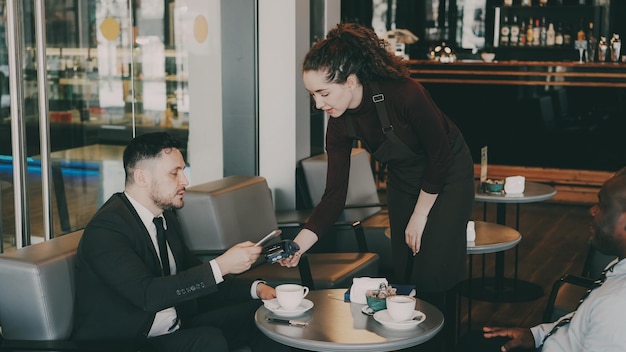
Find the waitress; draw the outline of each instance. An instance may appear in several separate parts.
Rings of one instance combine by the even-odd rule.
[[[296,266],[301,254],[309,249],[322,235],[328,231],[344,209],[348,187],[351,152],[355,138],[359,140],[378,162],[386,164],[388,169],[387,198],[390,223],[394,276],[390,282],[416,285],[418,297],[432,303],[444,312],[447,329],[453,342],[456,313],[456,285],[464,279],[466,256],[466,226],[471,217],[474,198],[473,162],[469,150],[459,129],[437,106],[423,86],[412,78],[405,62],[387,50],[385,41],[377,37],[373,30],[357,24],[340,24],[329,32],[325,39],[316,43],[305,56],[303,67],[303,82],[318,108],[330,114],[326,135],[328,166],[325,192],[308,221],[294,239],[300,247],[300,252],[280,263],[285,266]]]

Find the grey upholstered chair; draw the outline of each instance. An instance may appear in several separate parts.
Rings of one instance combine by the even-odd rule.
[[[139,350],[125,343],[114,341],[78,342],[70,340],[73,327],[75,257],[83,229],[69,234],[47,241],[22,248],[8,253],[0,254],[0,324],[1,328],[0,351],[63,351],[134,352]],[[245,346],[232,352],[246,352],[251,350]]]
[[[5,253],[0,255],[0,323],[2,334],[0,350],[7,351],[19,350],[34,351],[136,351],[132,346],[123,346],[117,343],[104,341],[87,345],[69,340],[73,327],[74,287],[75,260],[77,247],[83,232],[80,230],[60,237]]]
[[[74,295],[74,271],[76,251],[82,232],[80,231],[45,242],[33,245],[0,255],[0,322],[3,337],[8,340],[58,340],[67,339],[72,331]]]
[[[359,250],[355,243],[350,225],[358,221],[363,232],[370,251],[377,253],[380,258],[380,264],[381,274],[392,273],[392,261],[390,239],[388,235],[388,219],[386,214],[383,210],[386,206],[385,202],[381,200],[372,169],[371,158],[368,152],[362,148],[352,148],[350,164],[350,176],[345,209],[335,225],[343,224],[345,226],[335,226],[332,235],[325,236],[317,245],[321,250],[325,250],[329,247],[335,251],[348,252]],[[302,207],[310,211],[301,210],[304,214],[300,219],[300,224],[302,224],[311,210],[320,202],[326,186],[327,155],[323,153],[300,161],[296,174]],[[278,212],[277,217],[281,223],[293,222],[293,214]]]
[[[235,244],[246,240],[257,241],[274,229],[280,226],[276,219],[271,192],[264,177],[257,176],[230,176],[223,179],[187,188],[185,206],[178,213],[186,242],[192,251],[208,259],[218,255]],[[340,253],[312,253],[307,255],[299,266],[300,270],[282,267],[278,264],[268,264],[260,262],[247,272],[240,274],[241,277],[262,278],[274,285],[287,282],[300,282],[314,289],[349,287],[354,277],[365,276],[377,276],[379,257],[374,253],[366,252],[366,246],[361,246],[362,252]],[[358,237],[363,235],[355,231]],[[360,225],[354,224],[357,230]]]

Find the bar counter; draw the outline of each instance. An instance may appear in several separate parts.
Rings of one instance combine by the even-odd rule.
[[[621,133],[626,126],[626,63],[601,62],[581,63],[574,61],[506,61],[458,60],[452,64],[429,60],[409,60],[411,75],[425,86],[438,106],[458,125],[465,137],[475,162],[480,161],[480,148],[489,146],[489,177],[504,177],[518,174],[525,175],[528,181],[543,182],[556,186],[558,193],[555,201],[590,203],[595,201],[598,188],[611,173],[626,165],[626,155],[621,144]],[[567,97],[561,105],[561,96]]]
[[[442,63],[431,60],[409,60],[412,76],[422,82],[460,84],[489,84],[535,86],[568,86],[601,87],[626,87],[626,63],[602,62],[595,62],[583,63],[568,61],[502,61],[484,62],[480,60],[458,60],[453,63]]]

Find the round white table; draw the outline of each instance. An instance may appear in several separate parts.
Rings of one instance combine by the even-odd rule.
[[[548,200],[555,196],[557,192],[555,188],[549,185],[535,182],[526,181],[524,192],[519,194],[492,193],[484,192],[478,183],[476,192],[475,193],[475,201],[490,203],[497,203],[497,224],[506,225],[506,204],[517,204],[537,202]],[[516,221],[519,222],[519,206],[518,208]],[[516,223],[516,228],[519,228],[518,223]]]
[[[518,231],[510,227],[502,225],[481,221],[474,221],[476,235],[475,240],[467,243],[467,254],[471,255],[493,253],[502,253],[507,250],[516,247],[521,240],[522,236]],[[468,331],[471,327],[472,299],[474,291],[482,292],[481,291],[491,292],[492,296],[505,292],[504,268],[496,269],[496,276],[492,279],[485,278],[483,273],[482,279],[478,281],[473,281],[473,256],[469,257],[469,279],[464,282],[461,287],[461,291],[468,297]],[[460,330],[460,316],[459,318],[459,332]]]
[[[476,290],[472,290],[472,297],[478,299],[495,302],[511,302],[528,301],[536,299],[543,295],[543,290],[539,285],[518,279],[518,250],[517,246],[513,246],[516,250],[514,278],[504,278],[504,250],[496,252],[495,278],[483,278],[480,286],[475,287]],[[524,192],[519,194],[489,193],[482,190],[478,182],[475,194],[475,201],[487,203],[496,203],[497,207],[497,212],[496,217],[498,225],[506,225],[506,208],[507,204],[517,204],[515,229],[519,229],[519,204],[537,202],[548,200],[556,195],[556,189],[550,185],[534,182],[526,181]]]
[[[278,317],[263,306],[257,310],[255,316],[256,324],[261,331],[270,338],[280,343],[296,348],[313,351],[392,351],[418,345],[431,339],[442,329],[444,321],[443,314],[434,306],[418,299],[416,303],[416,309],[422,311],[426,316],[425,321],[408,330],[393,330],[382,325],[371,316],[366,315],[360,311],[366,305],[347,302],[343,299],[346,289],[313,290],[305,297],[314,303],[314,307],[300,316],[281,319],[292,319],[308,322],[307,326],[303,327],[279,324],[267,321],[267,317]]]

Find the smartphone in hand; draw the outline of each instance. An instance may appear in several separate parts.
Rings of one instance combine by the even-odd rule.
[[[257,246],[264,246],[268,243],[273,239],[279,236],[282,232],[280,229],[275,229],[255,244]]]

